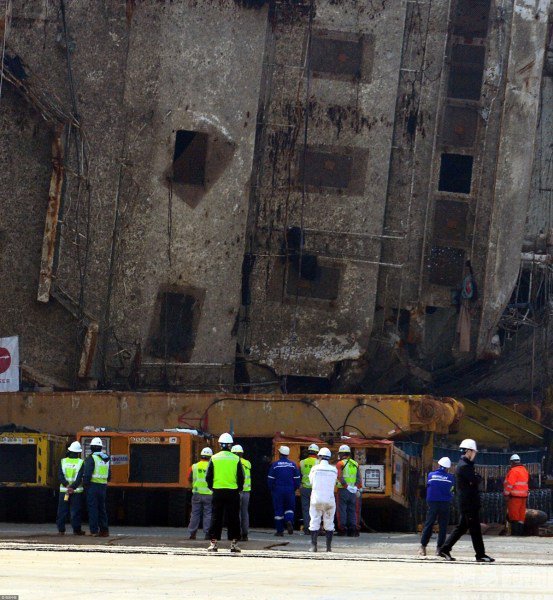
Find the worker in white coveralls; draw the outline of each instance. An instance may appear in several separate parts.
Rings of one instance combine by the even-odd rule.
[[[309,478],[312,488],[310,502],[310,523],[309,527],[311,534],[311,545],[309,549],[310,552],[317,552],[317,539],[322,520],[326,535],[326,548],[327,552],[331,552],[331,547],[334,528],[334,518],[336,510],[336,505],[334,493],[337,477],[337,470],[335,466],[329,464],[329,460],[331,456],[331,451],[327,448],[321,448],[318,453],[319,463],[311,468]]]

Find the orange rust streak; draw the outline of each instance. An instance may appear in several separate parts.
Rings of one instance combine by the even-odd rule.
[[[40,272],[38,293],[37,297],[38,301],[47,303],[49,301],[52,278],[53,265],[59,213],[61,201],[61,195],[64,176],[63,157],[63,148],[61,137],[63,130],[63,126],[58,126],[52,145],[52,157],[53,169],[50,182],[49,195],[43,240]]]

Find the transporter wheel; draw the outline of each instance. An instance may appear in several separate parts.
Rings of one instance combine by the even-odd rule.
[[[5,490],[0,488],[0,522],[5,522],[7,517],[7,497],[6,492]]]
[[[51,510],[50,502],[51,503],[55,502],[50,490],[42,488],[28,488],[24,490],[25,494],[25,511],[26,521],[33,523],[45,523],[49,521],[48,517]]]
[[[188,523],[189,493],[189,489],[180,489],[176,490],[172,490],[169,495],[168,510],[168,526],[173,527],[186,527]]]
[[[126,493],[126,522],[128,525],[139,526],[143,526],[148,524],[148,511],[147,492],[144,490],[128,490]]]

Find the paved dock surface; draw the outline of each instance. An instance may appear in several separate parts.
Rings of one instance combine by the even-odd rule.
[[[182,598],[213,599],[307,599],[312,600],[414,598],[449,600],[491,600],[508,598],[553,599],[553,540],[549,538],[521,538],[485,537],[487,552],[498,560],[492,565],[475,563],[469,538],[463,538],[454,549],[458,562],[451,564],[433,556],[423,559],[417,558],[418,536],[410,534],[363,534],[358,538],[336,538],[333,553],[308,554],[309,538],[298,533],[284,538],[275,538],[270,530],[254,530],[249,542],[241,544],[243,551],[239,556],[230,555],[227,542],[222,541],[220,551],[214,555],[206,554],[206,541],[188,541],[186,529],[158,528],[113,527],[110,538],[56,536],[53,526],[13,524],[0,524],[0,595],[19,595],[19,600],[50,598],[90,600],[109,598],[130,599]]]

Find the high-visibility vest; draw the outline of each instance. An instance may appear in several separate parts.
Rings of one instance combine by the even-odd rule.
[[[92,457],[94,461],[94,468],[91,479],[92,483],[106,484],[106,486],[108,482],[109,470],[109,459],[106,463],[98,454],[94,453]]]
[[[65,478],[68,483],[67,487],[60,484],[60,492],[67,492],[67,488],[72,486],[76,479],[80,469],[84,461],[80,458],[63,458],[61,461],[61,468]],[[75,489],[75,493],[82,493],[84,488],[80,485],[79,487]]]
[[[317,464],[317,459],[312,456],[308,456],[308,457],[300,461],[300,469],[302,478],[301,479],[301,484],[303,488],[311,488],[312,486],[309,480],[309,474],[314,465]]]
[[[528,497],[529,493],[529,474],[526,468],[522,465],[518,465],[511,468],[507,473],[504,483],[504,496],[521,497]]]
[[[193,479],[192,492],[195,494],[208,495],[212,495],[212,491],[208,487],[206,479],[206,475],[209,462],[202,460],[192,465],[192,475]]]
[[[346,486],[344,486],[337,480],[337,487],[340,488],[346,487],[349,485],[355,485],[357,481],[358,462],[350,458],[348,459],[344,459],[338,463],[339,466],[342,462],[342,476],[346,483]]]
[[[213,489],[238,489],[237,474],[237,465],[240,460],[238,456],[228,451],[224,450],[212,456],[211,461],[213,465]]]
[[[251,462],[244,458],[240,458],[242,465],[244,473],[244,479],[243,492],[251,492]]]

